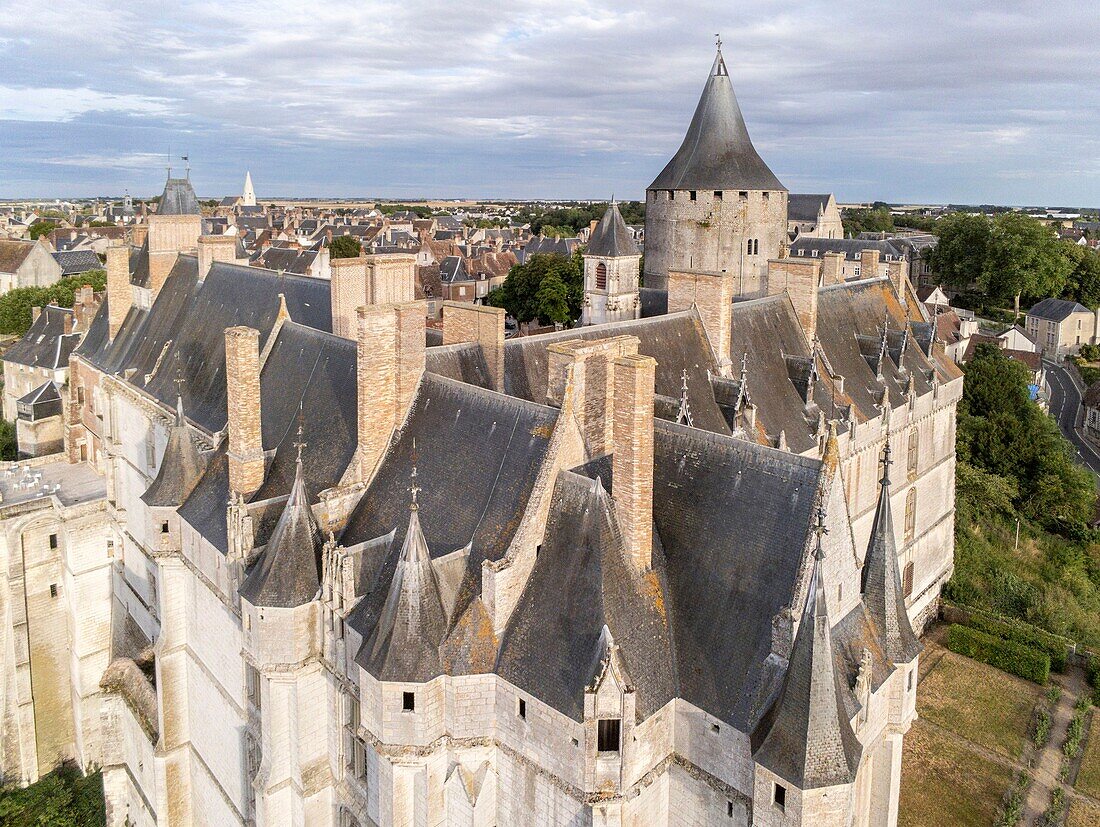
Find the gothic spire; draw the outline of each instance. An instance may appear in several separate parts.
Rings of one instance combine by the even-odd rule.
[[[831,632],[822,573],[823,539],[827,532],[824,507],[818,506],[812,530],[815,536],[812,568],[804,606],[777,701],[761,721],[753,735],[753,758],[760,764],[802,790],[853,783],[860,760],[861,746],[852,729],[845,708],[842,693],[848,691],[835,671]]]
[[[682,382],[680,404],[676,420],[678,424],[692,426],[693,424],[688,395],[688,375],[685,368],[682,372]]]
[[[861,577],[861,588],[866,609],[882,635],[887,656],[892,663],[908,663],[919,654],[921,647],[912,628],[904,600],[891,514],[889,467],[892,463],[890,443],[888,438],[883,453],[879,497],[867,551],[864,559]]]

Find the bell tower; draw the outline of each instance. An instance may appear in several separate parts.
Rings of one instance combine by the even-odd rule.
[[[593,231],[583,255],[584,267],[584,300],[581,323],[587,325],[637,318],[639,314],[639,272],[641,255],[627,228],[616,203],[613,201]]]

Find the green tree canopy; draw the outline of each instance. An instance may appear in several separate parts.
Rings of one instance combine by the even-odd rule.
[[[29,236],[31,240],[36,240],[44,235],[48,235],[56,229],[57,225],[55,222],[47,220],[40,220],[32,223],[29,229]]]
[[[362,245],[358,239],[350,235],[342,235],[334,238],[331,243],[330,248],[330,258],[351,258],[358,257],[362,249]]]
[[[883,206],[870,209],[847,209],[842,212],[842,222],[845,234],[850,237],[857,235],[861,232],[893,232],[895,227],[892,215],[888,207]]]
[[[1090,308],[1100,307],[1100,252],[1067,242],[1064,248],[1072,267],[1067,279],[1065,296]]]
[[[32,322],[32,308],[36,306],[41,307],[51,304],[63,307],[72,307],[75,290],[85,285],[91,285],[96,291],[104,290],[106,282],[106,273],[102,270],[94,270],[80,275],[63,279],[48,287],[34,287],[16,288],[0,297],[0,333],[22,335],[26,333]]]
[[[579,318],[583,292],[583,265],[581,256],[578,251],[571,257],[548,254],[535,255],[523,264],[513,266],[501,287],[490,292],[486,300],[489,305],[505,308],[519,323],[528,322],[537,318],[544,322],[570,323]]]
[[[1096,500],[1096,484],[1091,472],[1074,462],[1074,450],[1061,434],[1055,422],[1030,399],[1029,388],[1030,376],[1026,367],[1008,358],[996,345],[979,345],[967,367],[962,401],[959,406],[957,452],[960,463],[1003,481],[999,486],[988,477],[979,479],[971,475],[964,482],[981,484],[987,492],[997,490],[999,503],[1011,495],[1015,508],[1032,519],[1049,527],[1082,526],[1091,518]]]

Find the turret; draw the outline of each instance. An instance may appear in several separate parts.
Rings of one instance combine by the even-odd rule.
[[[595,324],[637,318],[639,314],[639,272],[641,253],[635,244],[614,199],[592,233],[584,253],[584,308],[582,314],[582,324]]]
[[[156,552],[178,552],[181,546],[179,517],[177,510],[197,484],[203,473],[206,462],[198,447],[189,434],[185,418],[182,396],[177,396],[176,418],[171,427],[157,475],[141,497],[147,508],[147,537],[149,547]]]
[[[666,289],[669,271],[701,271],[734,273],[735,295],[755,296],[762,292],[768,259],[781,256],[786,237],[788,192],[753,147],[719,46],[718,52],[683,143],[647,190],[644,282],[647,288]]]

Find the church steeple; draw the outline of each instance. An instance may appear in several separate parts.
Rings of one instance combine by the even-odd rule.
[[[889,472],[891,450],[888,438],[883,455],[879,497],[870,539],[861,574],[861,588],[867,611],[882,633],[887,656],[894,663],[908,663],[919,654],[922,648],[912,628],[904,601],[891,513]]]
[[[241,206],[256,206],[256,197],[253,186],[250,171],[247,171],[242,193],[241,202]]]
[[[583,254],[584,264],[584,301],[581,325],[597,324],[637,318],[640,309],[639,294],[639,270],[641,255],[623,219],[616,203],[612,201],[592,232]]]

